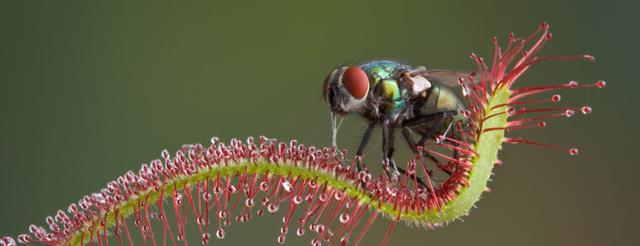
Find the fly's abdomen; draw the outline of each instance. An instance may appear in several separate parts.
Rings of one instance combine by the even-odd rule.
[[[445,86],[437,85],[439,88],[439,93],[436,104],[436,109],[440,111],[460,111],[464,109],[464,103],[459,99],[458,95],[449,88]]]
[[[447,116],[435,117],[418,125],[412,126],[413,130],[421,134],[430,134],[431,136],[435,136],[443,134],[449,129],[451,125],[458,121],[464,121],[465,118],[462,113],[464,109],[464,103],[459,98],[457,94],[448,87],[437,84],[433,84],[433,87],[428,92],[426,96],[418,100],[414,106],[414,117],[417,118],[436,115],[441,112],[448,112]]]

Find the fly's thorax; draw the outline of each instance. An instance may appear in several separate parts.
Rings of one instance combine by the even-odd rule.
[[[407,97],[406,91],[402,89],[397,80],[391,79],[384,79],[386,80],[379,81],[377,85],[372,92],[374,96],[379,98],[387,103],[392,103],[397,102]]]
[[[368,75],[372,94],[370,100],[375,99],[378,103],[378,109],[389,118],[396,119],[406,105],[407,92],[405,88],[399,84],[398,75],[402,72],[411,68],[410,66],[387,60],[377,60],[365,63],[360,66]]]
[[[359,66],[368,74],[372,86],[376,84],[381,81],[388,79],[392,79],[396,77],[400,71],[405,71],[411,69],[411,66],[405,65],[394,61],[384,60],[378,60],[365,63]]]
[[[395,121],[398,117],[404,110],[406,106],[407,102],[407,92],[399,85],[397,80],[391,79],[386,79],[379,82],[378,86],[372,91],[371,96],[376,99],[378,103],[378,107],[382,114],[386,115],[386,117]]]

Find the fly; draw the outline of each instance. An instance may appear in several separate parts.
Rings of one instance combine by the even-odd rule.
[[[360,64],[337,67],[326,76],[323,85],[323,96],[331,111],[332,119],[332,143],[335,147],[337,131],[341,122],[338,117],[353,113],[359,114],[368,124],[355,155],[361,156],[370,139],[373,129],[380,124],[382,129],[383,145],[383,161],[389,165],[384,168],[393,178],[406,173],[405,169],[398,167],[393,159],[395,130],[400,129],[404,139],[416,154],[419,150],[418,146],[423,146],[428,140],[437,141],[443,136],[457,139],[458,132],[450,128],[455,127],[465,128],[468,124],[463,112],[466,107],[452,87],[458,86],[460,78],[473,76],[473,73],[447,70],[430,70],[421,66],[415,67],[388,60],[375,60]],[[437,158],[422,150],[423,155],[437,162]],[[357,166],[359,171],[363,169],[358,161]],[[420,136],[417,142],[414,135]],[[426,187],[420,178],[420,183]],[[445,172],[449,173],[445,169],[441,168]]]

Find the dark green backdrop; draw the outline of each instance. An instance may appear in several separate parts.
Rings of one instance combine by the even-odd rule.
[[[618,1],[534,1],[517,3],[513,1],[385,1],[204,1],[195,3],[183,1],[118,2],[114,1],[1,1],[0,15],[0,235],[17,235],[33,223],[44,225],[44,217],[95,190],[127,170],[139,168],[139,164],[158,157],[161,148],[176,149],[183,143],[206,142],[213,134],[224,139],[262,134],[283,139],[295,137],[305,144],[326,145],[330,143],[328,111],[320,95],[321,79],[333,66],[349,61],[376,58],[393,58],[437,68],[473,69],[468,52],[491,56],[491,37],[496,34],[504,41],[510,30],[522,35],[532,32],[544,20],[551,24],[554,37],[544,54],[594,54],[599,62],[555,62],[532,69],[523,79],[524,84],[563,82],[573,79],[583,82],[605,79],[610,83],[608,89],[564,93],[563,103],[593,105],[593,115],[550,121],[548,129],[519,132],[521,136],[561,145],[581,147],[581,155],[574,157],[544,149],[521,146],[507,146],[501,155],[505,165],[497,170],[489,193],[465,221],[433,232],[399,225],[389,243],[398,245],[629,245],[637,239],[638,199],[636,148],[638,109],[631,96],[638,94],[637,8]],[[230,228],[224,241],[215,244],[242,245],[275,243],[280,217],[274,215]],[[353,150],[365,125],[354,117],[342,127],[340,145]],[[389,222],[378,220],[367,238],[366,245],[376,245]],[[377,138],[369,149],[369,159],[376,160],[380,146]],[[289,237],[290,245],[306,245],[308,239]]]

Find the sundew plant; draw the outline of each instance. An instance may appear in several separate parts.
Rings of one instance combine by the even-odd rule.
[[[522,88],[517,86],[518,79],[535,64],[549,60],[579,60],[594,61],[593,56],[541,56],[540,51],[552,37],[547,24],[543,24],[532,35],[522,38],[510,34],[506,46],[501,46],[495,37],[493,57],[488,61],[474,54],[469,56],[477,66],[476,75],[460,79],[466,106],[464,113],[470,127],[452,126],[458,137],[441,136],[418,148],[436,158],[426,160],[421,153],[406,161],[404,174],[392,179],[385,173],[376,174],[365,169],[359,172],[356,166],[360,156],[349,157],[347,151],[329,147],[306,146],[295,140],[283,142],[263,137],[223,142],[214,137],[209,144],[186,145],[173,154],[163,149],[160,158],[143,165],[137,172],[130,171],[108,183],[105,187],[84,197],[45,219],[46,226],[30,225],[26,234],[0,238],[0,246],[21,244],[70,245],[133,245],[138,237],[145,245],[206,245],[225,238],[231,223],[241,223],[269,214],[276,214],[283,219],[280,230],[274,232],[274,242],[284,244],[290,236],[306,237],[312,245],[358,245],[376,219],[391,222],[379,244],[386,245],[395,227],[399,222],[429,229],[440,227],[468,215],[485,191],[494,166],[500,164],[498,153],[504,143],[540,146],[574,155],[578,155],[578,148],[566,148],[511,136],[514,130],[547,127],[547,120],[591,113],[590,106],[562,106],[559,91],[592,87],[603,88],[606,84],[603,80],[584,84],[574,81],[558,84]],[[447,175],[436,177],[434,167],[447,171]],[[200,234],[199,241],[188,240],[186,234]],[[419,184],[418,177],[423,177],[426,186]]]

